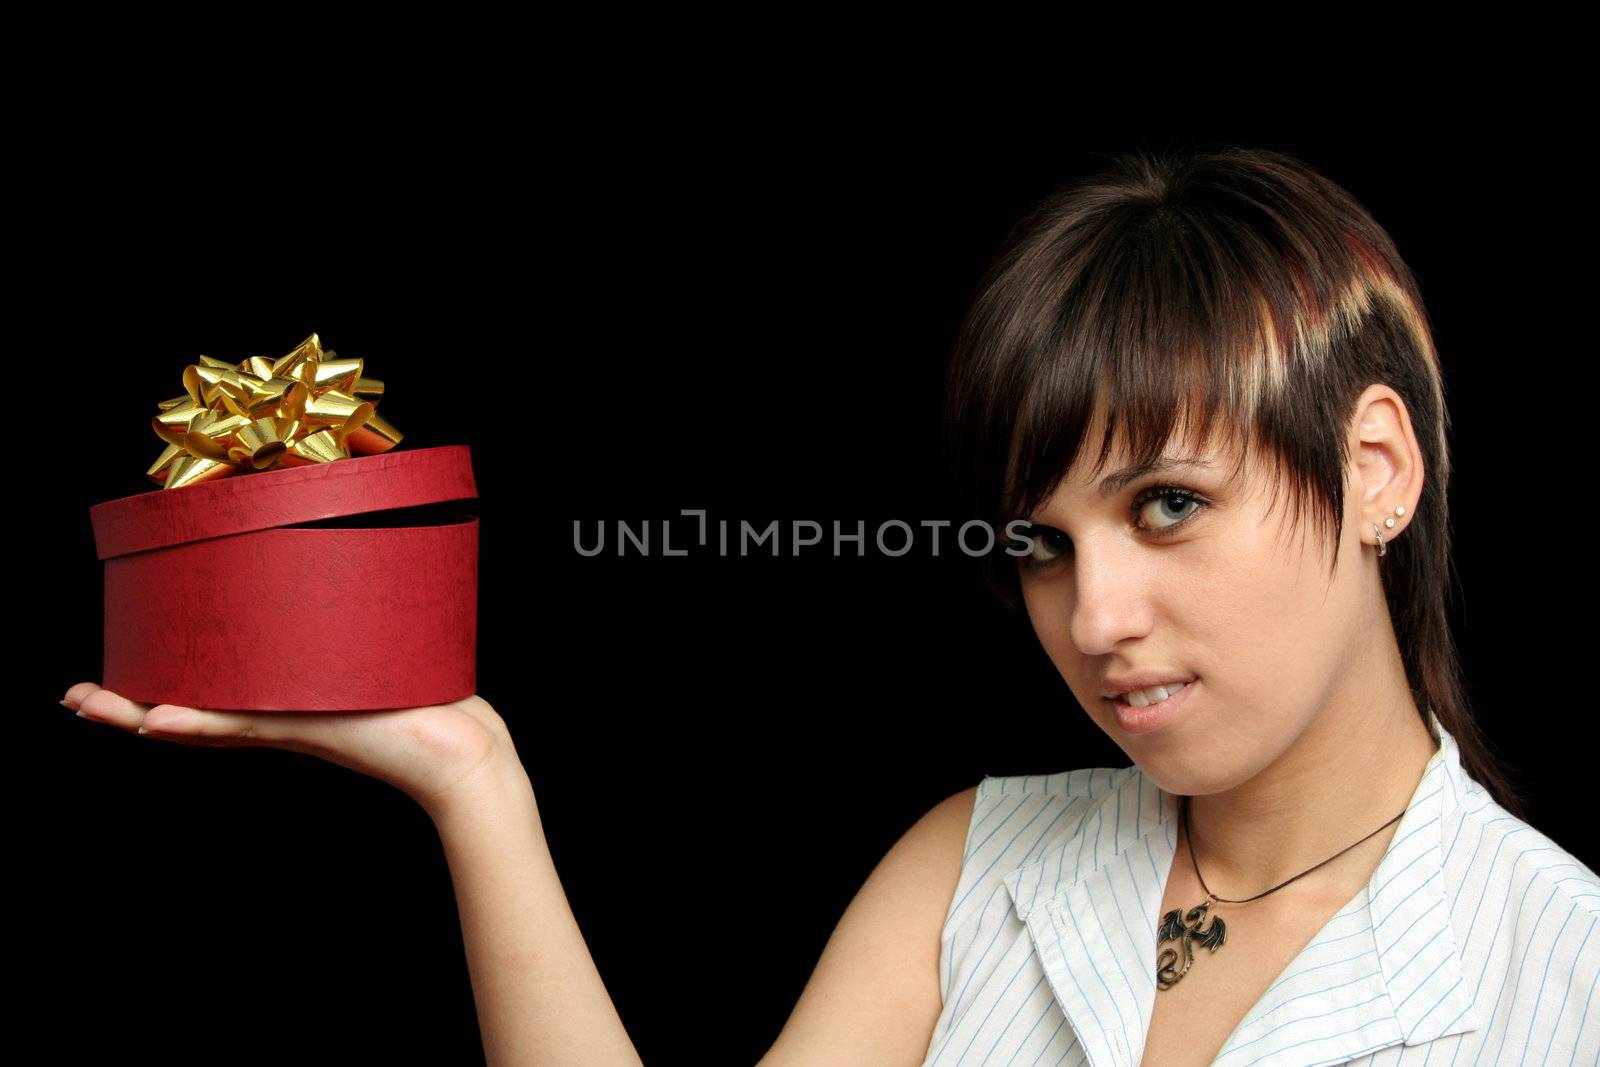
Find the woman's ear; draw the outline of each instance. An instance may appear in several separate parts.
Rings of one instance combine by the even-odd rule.
[[[1423,457],[1403,400],[1391,387],[1374,383],[1359,396],[1350,430],[1348,450],[1353,462],[1355,481],[1351,488],[1352,503],[1360,513],[1363,532],[1372,524],[1394,519],[1394,527],[1382,527],[1386,541],[1405,527],[1422,493],[1425,473]],[[1397,516],[1396,507],[1405,509]]]

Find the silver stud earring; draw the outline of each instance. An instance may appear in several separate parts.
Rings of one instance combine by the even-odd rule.
[[[1377,524],[1373,523],[1379,558],[1385,554],[1386,550],[1382,530]],[[1393,528],[1395,524],[1395,518],[1386,518],[1383,525],[1388,528]],[[1395,516],[1403,516],[1406,510],[1404,506],[1396,505]]]

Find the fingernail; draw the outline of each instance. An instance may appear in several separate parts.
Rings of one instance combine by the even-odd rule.
[[[137,734],[147,734],[147,729],[142,724],[137,730]]]

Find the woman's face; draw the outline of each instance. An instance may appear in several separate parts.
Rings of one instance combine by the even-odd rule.
[[[1364,699],[1352,680],[1379,674],[1361,667],[1379,642],[1359,640],[1364,627],[1389,623],[1364,587],[1357,493],[1347,493],[1338,569],[1329,583],[1326,535],[1308,518],[1292,532],[1286,491],[1268,513],[1268,472],[1250,466],[1230,485],[1233,453],[1216,444],[1198,457],[1212,468],[1184,466],[1139,477],[1104,494],[1086,481],[1084,456],[1033,519],[1034,552],[1018,561],[1027,612],[1044,648],[1090,717],[1165,791],[1203,795],[1228,789],[1253,776],[1284,752],[1332,701]],[[1147,670],[1174,678],[1195,678],[1173,717],[1140,733],[1125,727],[1105,693],[1113,688],[1107,678]],[[1126,468],[1128,457],[1119,440],[1098,481]],[[1087,440],[1097,444],[1105,417],[1102,408]]]

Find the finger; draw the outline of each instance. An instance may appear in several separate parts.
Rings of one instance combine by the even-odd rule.
[[[170,705],[154,705],[166,710],[152,720],[150,713],[154,707],[127,698],[93,683],[81,683],[68,692],[78,698],[79,715],[142,735],[188,744],[219,746],[230,743],[230,731],[233,740],[244,740],[253,732],[236,724],[217,721],[220,714]]]
[[[88,695],[101,687],[97,683],[85,681],[75,684],[66,691],[62,703],[77,712],[81,707],[82,702]]]
[[[265,741],[260,719],[255,715],[202,709],[170,704],[158,704],[148,709],[138,733],[216,747],[232,744],[251,744]]]
[[[258,713],[202,709],[172,704],[157,704],[148,709],[138,732],[143,735],[186,744],[216,747],[245,745],[270,746],[316,755],[323,755],[323,747],[318,744],[313,730],[336,728],[337,722],[349,716],[332,713],[311,716],[268,712]]]
[[[291,736],[290,723],[279,717],[206,710],[171,704],[150,705],[131,700],[91,682],[84,682],[71,687],[63,703],[77,703],[79,716],[109,724],[140,735],[187,745],[218,747],[233,745],[270,744],[302,751],[306,747],[300,739]]]
[[[135,731],[144,721],[149,709],[147,705],[133,701],[91,683],[82,683],[69,690],[69,694],[79,691],[79,712],[86,718]],[[89,687],[87,691],[82,691],[85,686]]]

